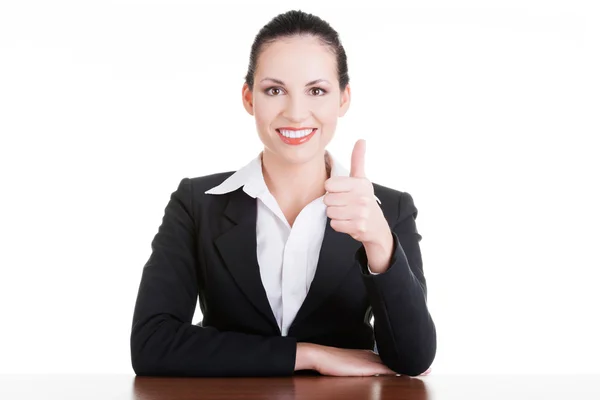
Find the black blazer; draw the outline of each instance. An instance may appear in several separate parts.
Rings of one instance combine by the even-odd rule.
[[[380,357],[387,366],[400,374],[415,376],[425,371],[433,361],[436,351],[436,329],[426,304],[427,292],[419,244],[421,237],[416,228],[417,209],[410,194],[374,184],[375,195],[380,199],[383,212],[392,230],[395,243],[390,269],[379,275],[368,274],[364,246],[349,235],[332,229],[328,218],[316,272],[308,294],[286,336],[282,336],[269,304],[261,279],[256,254],[256,200],[240,189],[222,196],[203,193],[222,182],[235,171],[192,178],[183,178],[167,204],[161,224],[151,244],[152,252],[143,269],[134,310],[130,340],[132,367],[137,375],[184,376],[282,376],[294,374],[297,342],[308,342],[341,348],[374,350],[375,338]],[[203,321],[195,326],[192,321],[198,297]],[[374,330],[370,321],[374,315]]]

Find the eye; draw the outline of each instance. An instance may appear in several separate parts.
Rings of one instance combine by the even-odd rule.
[[[268,88],[263,92],[268,95],[273,95],[269,92],[273,89],[276,90],[281,90],[281,88],[277,87],[270,87]],[[276,94],[275,95],[276,97]]]
[[[311,90],[318,90],[322,92],[324,94],[321,94],[321,96],[327,93],[327,91],[319,87],[314,87],[316,88],[311,88]],[[317,96],[319,96],[318,94]]]

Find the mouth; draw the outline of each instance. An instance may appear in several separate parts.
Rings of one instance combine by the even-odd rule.
[[[291,145],[299,145],[304,143],[310,140],[314,136],[318,129],[319,128],[306,128],[308,129],[296,130],[280,129],[276,129],[278,135],[284,143]]]

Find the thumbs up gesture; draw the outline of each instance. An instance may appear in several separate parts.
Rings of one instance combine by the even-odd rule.
[[[324,202],[327,207],[327,215],[331,220],[331,226],[334,230],[348,234],[365,245],[369,259],[370,268],[375,272],[375,268],[369,253],[382,264],[391,256],[393,243],[390,228],[381,208],[376,201],[373,184],[365,176],[365,163],[366,141],[362,138],[356,142],[352,154],[350,176],[334,176],[325,181],[325,190],[329,193],[325,193]]]

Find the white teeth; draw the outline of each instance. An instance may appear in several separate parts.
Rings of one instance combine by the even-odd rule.
[[[314,129],[308,129],[296,131],[286,130],[281,130],[280,128],[279,132],[284,136],[290,138],[300,138],[306,136],[311,133]]]

